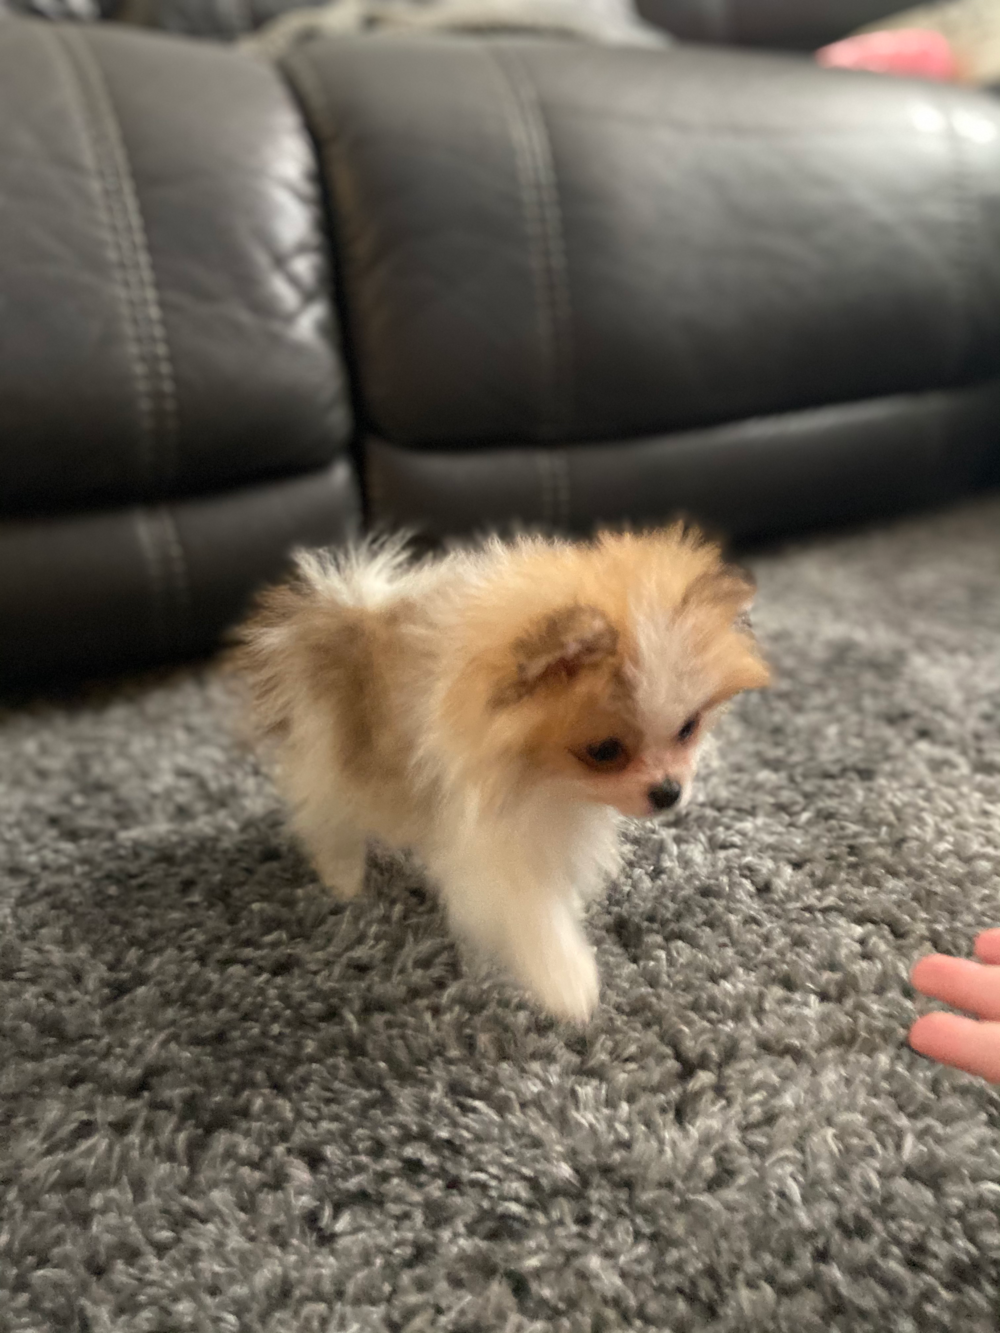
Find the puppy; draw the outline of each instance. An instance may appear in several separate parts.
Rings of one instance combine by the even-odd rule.
[[[417,851],[438,886],[453,930],[500,961],[541,1007],[555,1016],[585,1022],[598,1000],[596,961],[579,924],[580,906],[617,870],[619,816],[653,816],[688,800],[700,745],[724,705],[740,691],[765,687],[769,676],[748,625],[753,585],[698,533],[679,525],[652,534],[601,535],[588,544],[530,537],[411,564],[400,541],[370,543],[347,551],[299,554],[294,579],[265,593],[239,636],[238,664],[250,685],[253,717],[273,745],[277,781],[291,810],[291,819],[323,882],[342,899],[361,890],[368,837]]]

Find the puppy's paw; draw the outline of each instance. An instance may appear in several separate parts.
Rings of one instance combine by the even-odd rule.
[[[554,1017],[580,1024],[586,1023],[591,1016],[598,1000],[600,986],[597,965],[593,952],[581,934],[575,929],[557,932],[546,940],[540,940],[522,961],[522,979],[533,996],[543,1009]]]
[[[314,858],[316,870],[323,885],[340,901],[348,901],[360,895],[364,885],[366,866],[364,853],[359,855],[343,856],[328,855]]]

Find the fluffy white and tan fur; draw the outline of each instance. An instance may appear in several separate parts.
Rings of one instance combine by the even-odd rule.
[[[769,676],[746,622],[753,585],[699,534],[678,525],[652,534],[602,534],[589,544],[530,537],[411,564],[401,542],[372,543],[342,552],[302,553],[292,581],[268,591],[242,631],[238,663],[251,687],[255,720],[273,744],[276,776],[299,834],[325,884],[345,899],[361,889],[369,837],[416,851],[437,883],[455,932],[498,959],[547,1011],[582,1022],[599,995],[596,963],[579,924],[580,906],[617,870],[619,816],[644,816],[687,799],[701,741],[721,708],[739,691],[765,686]]]

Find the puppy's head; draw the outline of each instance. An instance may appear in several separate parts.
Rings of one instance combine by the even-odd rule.
[[[747,575],[723,562],[718,547],[677,526],[655,535],[605,535],[587,547],[525,542],[484,592],[484,614],[471,617],[465,669],[454,678],[448,701],[454,732],[467,748],[467,755],[519,784],[555,783],[571,790],[582,800],[612,806],[628,816],[653,815],[687,801],[701,744],[725,704],[740,691],[765,687],[769,678],[746,619],[754,588]]]

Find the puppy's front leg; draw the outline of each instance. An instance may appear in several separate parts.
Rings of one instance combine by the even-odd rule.
[[[495,870],[480,868],[467,874],[451,869],[440,875],[443,895],[453,927],[469,941],[497,956],[542,1008],[556,1017],[582,1023],[590,1017],[598,999],[599,981],[595,957],[576,917],[571,897],[558,895],[546,887],[500,875]]]
[[[340,900],[350,900],[361,891],[364,882],[367,845],[367,839],[328,802],[310,800],[299,805],[294,814],[293,823],[323,883]]]
[[[515,921],[510,936],[512,970],[546,1010],[555,1016],[582,1023],[590,1018],[599,997],[599,975],[594,954],[569,903],[556,899],[538,904],[538,912],[529,911]]]

